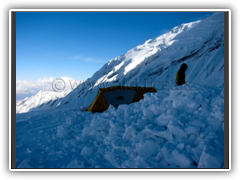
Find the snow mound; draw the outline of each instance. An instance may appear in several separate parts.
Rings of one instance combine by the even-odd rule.
[[[167,93],[160,92],[145,94],[145,98],[139,102],[128,105],[121,105],[116,110],[112,105],[105,112],[92,114],[91,112],[84,112],[73,110],[69,111],[49,110],[38,112],[31,112],[23,114],[17,114],[17,120],[16,124],[17,134],[17,167],[20,168],[222,168],[224,165],[223,157],[224,151],[224,133],[222,128],[224,121],[220,116],[224,113],[224,103],[222,94],[224,93],[224,84],[218,87],[208,86],[193,86],[188,90],[172,90]],[[147,107],[143,104],[152,104]],[[219,111],[215,111],[216,107]]]

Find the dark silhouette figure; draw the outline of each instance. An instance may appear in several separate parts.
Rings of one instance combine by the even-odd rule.
[[[187,83],[185,81],[185,71],[186,71],[188,67],[187,64],[183,63],[178,71],[176,75],[176,82],[177,86]]]

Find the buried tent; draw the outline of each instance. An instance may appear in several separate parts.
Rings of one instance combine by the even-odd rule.
[[[154,87],[137,87],[117,86],[111,86],[113,87],[103,88],[99,88],[98,94],[93,102],[89,107],[87,110],[88,111],[92,111],[93,113],[98,112],[102,112],[108,109],[108,108],[110,104],[116,108],[121,104],[129,104],[134,102],[138,102],[141,99],[143,99],[143,94],[147,93],[148,92],[157,92]]]

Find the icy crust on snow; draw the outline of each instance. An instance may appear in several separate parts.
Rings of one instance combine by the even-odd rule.
[[[180,90],[174,89],[145,94],[143,99],[139,102],[128,105],[120,105],[117,110],[112,105],[105,112],[92,114],[91,112],[84,112],[73,110],[66,111],[54,110],[17,114],[16,129],[16,164],[18,168],[223,168],[224,164],[224,99],[224,85],[220,84],[216,86],[208,86],[194,85],[190,88],[185,85],[181,86]]]

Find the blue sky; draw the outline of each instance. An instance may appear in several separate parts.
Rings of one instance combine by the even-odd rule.
[[[17,80],[35,81],[44,77],[52,77],[56,78],[65,77],[70,77],[76,80],[85,80],[90,77],[106,63],[111,59],[124,54],[129,50],[145,42],[146,40],[151,39],[171,30],[172,28],[181,24],[203,19],[213,14],[212,12],[16,12],[16,41],[17,45],[16,71]]]

